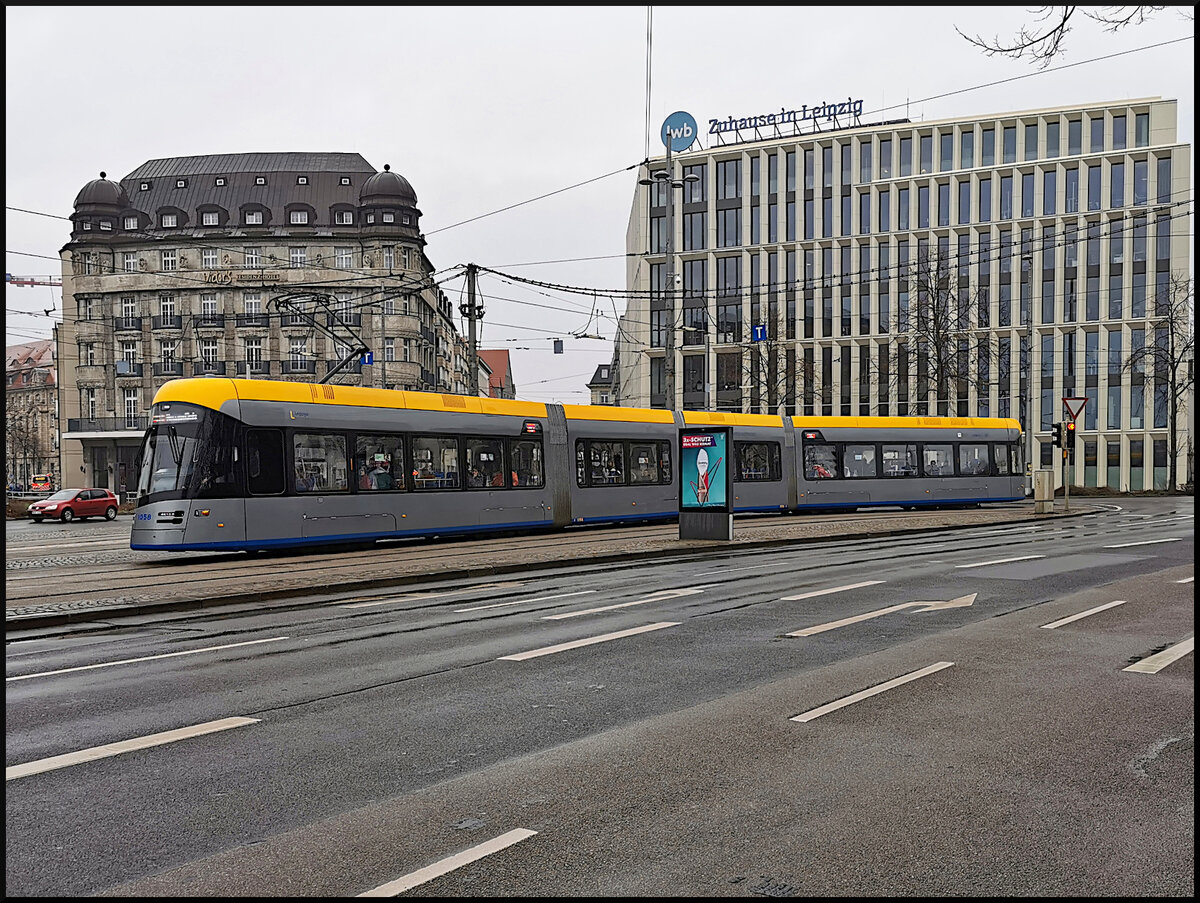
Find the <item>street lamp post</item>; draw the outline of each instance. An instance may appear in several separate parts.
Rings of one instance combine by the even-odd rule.
[[[1033,304],[1030,284],[1033,255],[1026,253],[1021,258],[1023,284],[1022,289],[1022,296],[1025,303],[1026,330],[1026,339],[1028,358],[1027,364],[1025,402],[1025,426],[1027,433],[1027,470],[1029,474],[1029,494],[1032,495],[1032,476],[1034,468],[1034,444],[1033,440],[1034,432],[1032,394],[1032,388],[1034,376],[1033,360],[1034,348],[1033,319]]]
[[[647,178],[639,180],[639,184],[650,186],[663,184],[667,186],[666,221],[666,273],[665,288],[669,320],[666,339],[664,370],[667,410],[675,410],[675,342],[676,316],[674,300],[674,290],[676,280],[674,254],[674,194],[676,189],[682,188],[685,184],[699,181],[699,176],[693,173],[679,179],[674,178],[671,141],[666,143],[666,169],[654,173]]]

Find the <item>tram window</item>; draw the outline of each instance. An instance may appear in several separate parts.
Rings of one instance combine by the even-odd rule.
[[[576,467],[577,485],[583,487],[587,485],[587,456],[585,444],[581,439],[576,444]]]
[[[843,459],[845,470],[845,476],[849,478],[873,478],[878,476],[878,463],[876,459],[874,445],[848,444],[844,446]]]
[[[948,444],[925,444],[922,452],[923,470],[924,476],[951,476],[955,475],[954,464],[953,446]]]
[[[1009,446],[1012,465],[1012,473],[1017,474],[1024,474],[1025,469],[1024,458],[1024,446],[1020,443],[1014,443]]]
[[[348,475],[346,437],[342,435],[307,433],[296,433],[293,442],[295,466],[295,488],[297,492],[342,492],[348,490]]]
[[[449,437],[413,437],[412,442],[412,467],[414,487],[419,490],[455,489],[459,487],[459,464],[457,440]]]
[[[630,480],[631,484],[656,484],[660,482],[658,451],[655,443],[631,442],[629,446]]]
[[[840,472],[837,446],[832,444],[807,444],[804,449],[804,458],[806,479],[813,480],[834,479]]]
[[[660,465],[660,472],[663,484],[671,484],[673,480],[671,461],[671,442],[659,441]]]
[[[356,438],[355,464],[357,485],[360,491],[387,491],[402,490],[405,486],[404,475],[403,440],[399,435],[367,435],[359,434]]]
[[[469,488],[504,488],[512,479],[506,479],[502,451],[502,441],[498,439],[469,439],[465,441],[466,455],[466,463]]]
[[[283,435],[281,431],[272,429],[251,429],[247,432],[246,449],[248,484],[249,495],[270,495],[283,493],[285,487],[285,470],[283,448]]]
[[[735,482],[777,481],[781,479],[780,448],[778,443],[760,443],[734,442],[736,465],[734,477]]]
[[[542,442],[523,440],[509,440],[508,445],[512,485],[522,488],[541,488],[544,484],[544,467]]]
[[[989,473],[989,452],[987,444],[981,443],[963,443],[958,446],[959,450],[959,472],[963,475],[985,475]]]
[[[623,443],[592,441],[589,445],[590,485],[620,485],[625,483],[624,452]]]
[[[918,447],[914,444],[883,444],[882,449],[882,475],[887,478],[904,477],[914,477],[918,475]]]
[[[993,444],[992,449],[996,470],[999,475],[1007,475],[1010,473],[1008,448],[1005,444]]]

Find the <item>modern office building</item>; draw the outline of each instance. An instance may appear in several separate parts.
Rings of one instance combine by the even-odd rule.
[[[704,120],[699,130],[706,146],[675,154],[668,188],[665,157],[651,159],[641,170],[627,233],[629,295],[616,346],[615,390],[620,404],[793,415],[1004,416],[1029,424],[1032,467],[1052,466],[1051,424],[1064,418],[1064,397],[1087,397],[1077,428],[1076,484],[1130,490],[1166,488],[1172,369],[1142,356],[1171,342],[1171,312],[1191,287],[1191,146],[1178,142],[1176,100],[1146,98],[933,121],[862,124],[853,101],[742,119]],[[1187,472],[1191,407],[1184,402],[1175,421],[1179,483]],[[1190,380],[1190,366],[1174,370]]]
[[[116,183],[103,174],[83,187],[75,200],[70,240],[62,250],[64,320],[58,335],[61,443],[65,486],[87,484],[129,493],[136,486],[135,457],[155,391],[168,379],[186,376],[227,376],[369,386],[463,394],[467,385],[467,350],[455,324],[452,304],[432,282],[415,190],[387,165],[379,172],[356,153],[247,153],[150,160]]]

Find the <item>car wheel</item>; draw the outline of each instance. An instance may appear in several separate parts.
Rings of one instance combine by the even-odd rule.
[[[39,516],[35,517],[32,517],[33,522],[40,524],[42,522],[43,518]]]
[[[111,521],[116,519],[117,515],[117,508],[113,506],[108,506],[105,511],[105,519]]]
[[[60,518],[63,523],[68,523],[74,520],[74,512],[69,508],[65,508],[61,513]]]

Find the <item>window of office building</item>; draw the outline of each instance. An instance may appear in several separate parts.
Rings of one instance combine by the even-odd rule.
[[[899,144],[900,150],[900,157],[899,176],[908,176],[912,174],[912,137],[902,137]]]
[[[1003,130],[1002,163],[1008,163],[1016,163],[1017,133],[1016,126],[1005,126]]]

